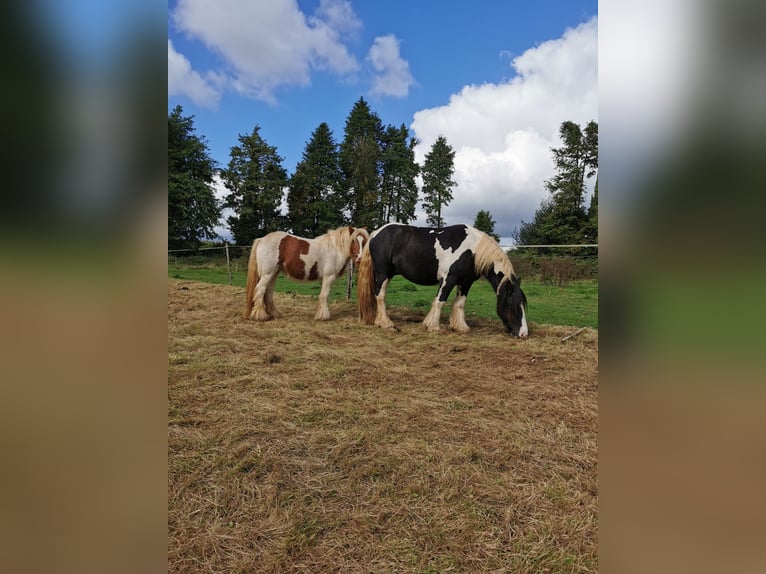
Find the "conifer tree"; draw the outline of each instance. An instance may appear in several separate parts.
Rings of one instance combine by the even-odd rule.
[[[350,220],[356,226],[372,229],[378,227],[380,222],[379,197],[381,166],[381,154],[382,124],[380,118],[372,111],[364,98],[360,98],[354,105],[346,121],[344,132],[344,139],[340,147],[340,164],[343,177],[343,190]]]
[[[220,216],[220,207],[213,190],[212,183],[216,165],[214,160],[210,157],[205,138],[194,134],[193,116],[184,117],[182,107],[177,105],[168,117],[168,248],[198,247],[202,238],[216,238],[214,230]]]
[[[594,192],[591,198],[587,216],[587,225],[586,225],[583,239],[589,243],[598,243],[598,179],[596,179]]]
[[[236,243],[242,245],[248,245],[256,238],[283,227],[284,223],[279,211],[284,190],[287,185],[287,173],[281,164],[282,158],[277,153],[276,147],[268,145],[259,132],[261,127],[256,125],[251,134],[238,136],[239,145],[231,147],[230,155],[231,159],[226,169],[221,170],[221,176],[230,193],[226,198],[225,206],[234,209],[234,214],[227,219]]]
[[[416,138],[409,136],[409,131],[403,123],[399,128],[389,125],[386,129],[383,140],[381,196],[380,207],[380,224],[392,221],[403,223],[408,223],[414,219],[418,195],[418,190],[416,179],[419,172],[419,167],[415,160],[414,149],[418,142]]]
[[[475,228],[486,233],[498,242],[500,241],[500,237],[494,232],[495,222],[490,212],[481,209],[477,214],[473,226]]]
[[[344,223],[343,209],[345,207],[341,191],[342,185],[342,176],[339,164],[339,150],[328,124],[323,122],[314,130],[293,175],[290,179],[287,198],[288,214],[288,222],[293,233],[306,237],[315,237]]]
[[[541,202],[532,222],[522,222],[518,235],[518,242],[525,244],[557,244],[593,242],[595,238],[591,237],[593,228],[597,229],[597,194],[595,198],[595,205],[591,200],[591,210],[586,210],[584,204],[585,183],[587,179],[597,174],[598,164],[598,124],[592,121],[588,123],[584,133],[578,124],[567,120],[560,127],[560,136],[563,143],[562,148],[551,148],[557,173],[550,179],[544,182],[546,189],[550,192],[550,196]]]
[[[444,136],[439,136],[432,146],[431,150],[426,156],[422,170],[423,184],[423,200],[422,205],[427,215],[427,224],[437,227],[444,227],[445,221],[442,216],[443,209],[453,199],[452,190],[456,183],[452,178],[454,173],[454,162],[455,152],[448,143]]]

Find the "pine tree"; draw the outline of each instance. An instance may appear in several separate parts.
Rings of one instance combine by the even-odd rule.
[[[585,180],[597,174],[598,164],[598,124],[592,121],[587,124],[584,135],[579,125],[567,120],[560,126],[560,135],[564,146],[551,149],[557,174],[543,183],[551,195],[542,201],[532,222],[523,222],[518,232],[518,242],[525,244],[558,244],[590,242],[595,239],[591,237],[593,227],[597,228],[597,194],[595,211],[591,202],[591,210],[586,211],[584,204]]]
[[[279,211],[284,189],[287,185],[287,173],[281,164],[282,159],[277,153],[277,149],[267,144],[259,133],[260,128],[257,124],[250,135],[239,135],[238,140],[240,144],[231,148],[229,166],[221,172],[221,177],[230,193],[226,198],[225,206],[232,208],[236,214],[228,218],[228,222],[236,243],[242,245],[250,244],[254,239],[283,227],[284,223]]]
[[[422,205],[427,215],[427,224],[437,227],[443,227],[445,222],[442,216],[442,210],[452,199],[452,189],[456,183],[452,178],[454,173],[454,161],[455,153],[444,136],[439,136],[432,146],[431,150],[426,156],[422,170],[423,184],[423,200]]]
[[[496,234],[494,230],[495,226],[495,222],[490,212],[481,209],[477,214],[473,225],[475,228],[486,233],[498,242],[500,241],[500,236]]]
[[[558,225],[552,199],[547,197],[541,203],[540,207],[536,210],[534,218],[532,222],[527,222],[521,221],[521,225],[515,238],[518,243],[531,245],[550,244],[564,244],[570,242],[562,232],[565,229]]]
[[[587,222],[584,233],[584,240],[590,243],[598,243],[598,178],[596,181],[593,195],[592,195],[587,215]]]
[[[414,149],[418,142],[416,138],[410,138],[408,128],[403,124],[398,128],[389,125],[386,129],[383,140],[381,197],[380,206],[380,224],[392,221],[403,223],[407,223],[414,220],[418,194],[416,179],[419,172],[419,167],[414,158]]]
[[[220,207],[215,197],[212,185],[216,164],[210,156],[205,139],[194,135],[193,116],[184,117],[182,107],[177,105],[168,117],[168,248],[198,247],[202,238],[216,238],[214,228],[220,216]]]
[[[346,121],[343,141],[340,147],[340,164],[343,177],[343,191],[351,222],[356,226],[364,226],[372,230],[380,224],[379,197],[382,128],[381,119],[372,111],[364,98],[360,98],[354,105]]]
[[[290,179],[287,198],[288,214],[288,222],[293,232],[304,237],[315,237],[344,223],[343,209],[345,207],[341,191],[342,176],[339,165],[339,151],[329,126],[323,122],[313,132],[293,175]]]

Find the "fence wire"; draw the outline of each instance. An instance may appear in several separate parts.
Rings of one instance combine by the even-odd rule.
[[[500,245],[508,255],[517,275],[526,279],[537,279],[544,285],[567,286],[570,281],[584,279],[596,279],[598,275],[598,244],[581,244],[577,245]],[[250,250],[250,246],[223,245],[201,247],[194,249],[174,249],[168,251],[168,266],[172,268],[193,267],[222,269],[228,272],[230,283],[232,274],[246,273]]]

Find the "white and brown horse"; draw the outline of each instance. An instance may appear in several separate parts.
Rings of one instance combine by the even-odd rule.
[[[251,249],[248,267],[245,317],[263,321],[281,316],[274,304],[273,296],[274,286],[280,270],[291,278],[303,281],[322,280],[315,320],[326,320],[331,317],[327,301],[332,283],[343,273],[349,259],[358,262],[369,235],[366,229],[343,226],[313,239],[302,238],[285,232],[273,232],[255,240]]]

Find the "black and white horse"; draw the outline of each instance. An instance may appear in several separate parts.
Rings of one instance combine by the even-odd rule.
[[[466,324],[464,309],[467,296],[473,283],[481,277],[486,278],[495,290],[497,301],[496,312],[513,336],[528,337],[528,328],[526,318],[527,301],[510,261],[494,240],[485,233],[466,225],[457,225],[441,228],[421,228],[392,222],[373,232],[364,250],[359,267],[358,288],[358,303],[361,322],[396,329],[386,312],[385,303],[386,289],[393,275],[401,275],[411,282],[422,285],[440,285],[430,311],[423,322],[428,331],[438,331],[441,311],[453,288],[458,287],[449,322],[450,327],[459,332],[468,332],[471,328]]]

